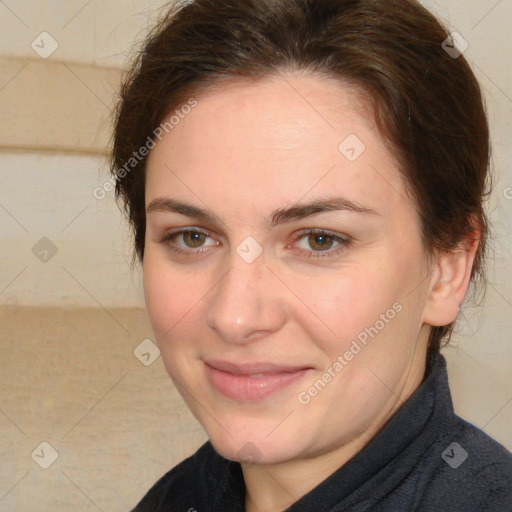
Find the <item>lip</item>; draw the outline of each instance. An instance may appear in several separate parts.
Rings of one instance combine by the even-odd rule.
[[[236,375],[247,375],[263,373],[277,373],[294,372],[305,369],[312,368],[311,366],[305,365],[281,365],[269,362],[240,363],[238,364],[227,361],[219,360],[209,360],[204,362],[209,366],[215,369],[230,373]]]
[[[311,373],[314,368],[306,366],[288,366],[265,362],[259,363],[249,363],[237,364],[226,361],[209,361],[205,363],[207,376],[210,382],[215,389],[227,397],[235,400],[250,401],[258,401],[287,387],[297,380]]]

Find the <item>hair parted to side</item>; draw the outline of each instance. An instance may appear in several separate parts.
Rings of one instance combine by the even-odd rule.
[[[479,280],[485,293],[484,259],[489,224],[482,204],[491,191],[489,128],[481,88],[464,56],[453,58],[441,47],[450,32],[416,0],[196,0],[185,4],[173,3],[150,33],[124,79],[116,112],[112,146],[111,171],[116,180],[116,199],[123,201],[122,208],[133,230],[134,246],[132,265],[143,260],[146,222],[145,209],[145,169],[147,157],[133,161],[133,155],[155,138],[155,131],[169,113],[204,93],[231,81],[259,79],[302,71],[335,79],[354,86],[366,96],[375,118],[377,128],[387,147],[396,158],[421,220],[423,243],[428,254],[457,248],[466,237],[479,237],[480,241],[471,274],[472,286]],[[453,324],[431,328],[428,353],[429,358],[450,340]]]

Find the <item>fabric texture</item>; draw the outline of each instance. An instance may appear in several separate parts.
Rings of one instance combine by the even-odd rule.
[[[287,512],[512,512],[512,454],[501,445],[475,426],[455,415],[450,392],[445,357],[439,353],[427,368],[423,382],[364,448],[334,473],[284,511]],[[226,459],[216,452],[209,441],[193,454],[164,475],[148,492],[132,512],[245,512],[245,485],[240,464]]]

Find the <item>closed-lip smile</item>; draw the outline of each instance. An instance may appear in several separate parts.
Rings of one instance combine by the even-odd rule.
[[[310,373],[314,369],[308,365],[289,365],[264,362],[237,363],[221,360],[207,360],[205,364],[208,379],[215,389],[231,399],[245,401],[257,401],[288,386],[294,381]]]

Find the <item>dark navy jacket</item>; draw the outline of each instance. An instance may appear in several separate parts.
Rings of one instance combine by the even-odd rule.
[[[512,512],[512,454],[501,445],[476,427],[455,415],[448,383],[445,357],[439,354],[430,366],[420,386],[364,448],[334,473],[288,508],[285,512]],[[176,466],[156,483],[132,512],[244,512],[245,488],[240,463],[222,458],[208,441],[194,454]]]

